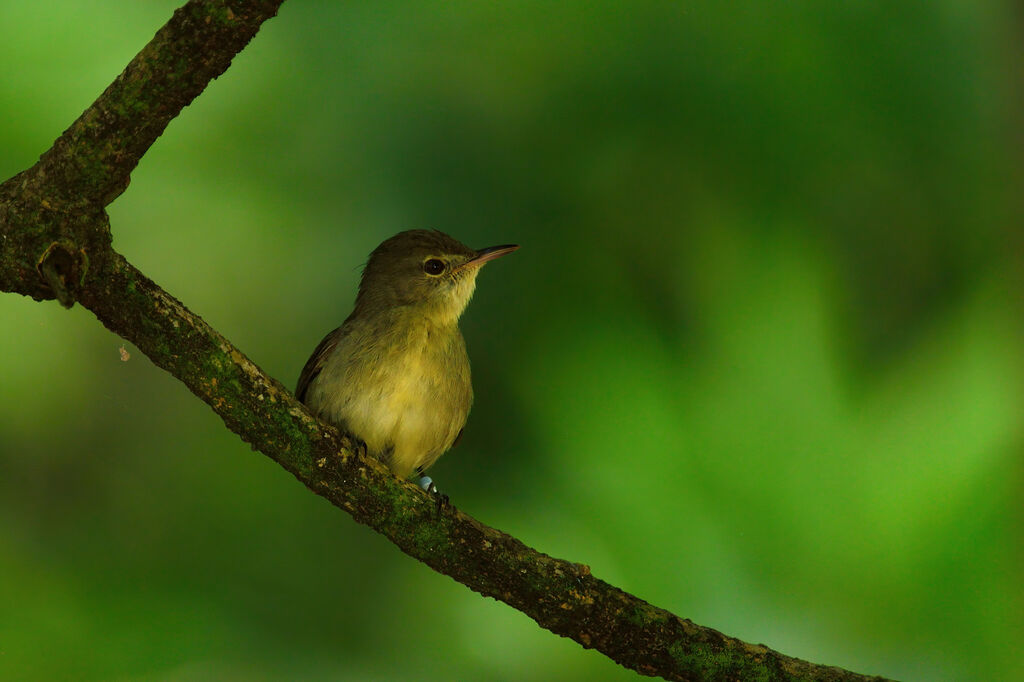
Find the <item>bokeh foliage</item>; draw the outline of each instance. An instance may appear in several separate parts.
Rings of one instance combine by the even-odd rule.
[[[110,207],[116,248],[289,386],[318,339],[347,315],[364,257],[381,240],[402,229],[436,226],[475,246],[516,241],[524,248],[486,269],[464,323],[479,395],[463,442],[433,470],[458,507],[548,553],[589,564],[600,577],[687,618],[803,658],[907,680],[1024,679],[1018,644],[1024,631],[1024,455],[1021,322],[1021,23],[1008,3],[406,2],[332,3],[293,1],[170,128],[135,171],[130,189]],[[0,306],[0,679],[632,679],[633,674],[432,572],[313,496],[267,459],[254,455],[178,383],[106,332],[88,312],[6,295]],[[0,2],[0,177],[25,169],[108,83],[171,13],[176,2]]]

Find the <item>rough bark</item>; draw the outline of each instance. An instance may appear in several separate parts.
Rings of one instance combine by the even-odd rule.
[[[96,101],[31,168],[0,185],[0,289],[41,299],[56,299],[69,308],[77,301],[93,312],[105,326],[137,346],[153,361],[183,382],[253,448],[269,456],[316,493],[390,539],[405,552],[485,596],[496,598],[529,615],[541,626],[600,652],[638,673],[680,680],[881,680],[785,656],[762,645],[748,644],[681,618],[597,579],[585,565],[551,558],[451,507],[439,509],[432,498],[355,452],[350,439],[312,417],[279,382],[267,376],[236,347],[111,249],[110,226],[104,207],[128,185],[129,174],[174,116],[230,65],[231,60],[277,10],[281,1],[193,0],[182,7]]]

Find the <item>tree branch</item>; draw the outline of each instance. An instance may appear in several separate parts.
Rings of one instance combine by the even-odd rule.
[[[138,54],[104,92],[61,136],[41,158],[34,180],[48,183],[49,188],[69,200],[85,198],[105,206],[125,189],[130,173],[173,118],[231,65],[232,58],[247,45],[264,21],[274,16],[283,0],[237,1],[192,1],[175,11],[171,19]]]
[[[56,298],[69,308],[77,299],[108,328],[138,346],[152,361],[182,381],[246,442],[270,457],[315,492],[390,539],[405,552],[485,596],[496,598],[532,617],[540,626],[601,652],[636,672],[678,680],[881,680],[791,658],[760,645],[748,644],[681,618],[597,579],[586,566],[547,556],[453,508],[437,509],[434,500],[412,485],[397,479],[379,463],[356,455],[351,439],[317,420],[277,381],[267,376],[236,347],[111,249],[108,218],[102,208],[127,186],[129,173],[173,117],[219,75],[281,2],[193,0],[180,9],[128,67],[31,168],[0,185],[0,289],[44,299]]]
[[[283,0],[193,0],[180,8],[90,107],[56,141],[32,168],[0,185],[0,223],[3,239],[0,255],[0,289],[25,294],[38,300],[56,298],[69,308],[79,285],[97,256],[103,256],[110,245],[110,234],[102,210],[128,186],[131,171],[173,118],[229,66],[233,57],[247,45],[264,21],[274,15]],[[33,247],[44,242],[42,251]]]

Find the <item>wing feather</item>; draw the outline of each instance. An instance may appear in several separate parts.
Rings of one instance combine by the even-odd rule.
[[[307,361],[300,375],[295,393],[296,397],[302,402],[306,403],[306,394],[311,383],[321,372],[327,358],[336,347],[341,336],[342,328],[339,327],[325,336]]]

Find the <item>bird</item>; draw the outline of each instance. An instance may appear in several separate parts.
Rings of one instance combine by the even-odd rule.
[[[473,400],[470,363],[458,321],[473,295],[480,270],[486,263],[519,249],[515,243],[473,250],[447,234],[436,230],[409,230],[394,235],[375,248],[364,266],[353,311],[343,323],[324,337],[301,370],[295,394],[318,418],[353,436],[365,446],[365,453],[383,462],[399,479],[418,474],[420,486],[432,493],[438,490],[425,471],[460,440]]]

